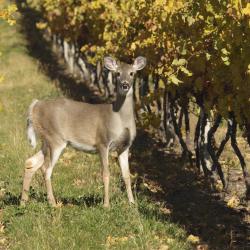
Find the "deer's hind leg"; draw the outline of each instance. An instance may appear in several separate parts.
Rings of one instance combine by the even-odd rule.
[[[29,191],[32,178],[36,171],[43,165],[44,161],[44,155],[42,150],[40,150],[40,151],[25,161],[25,169],[23,181],[23,185],[21,199],[21,205],[23,205],[28,201],[29,195]]]
[[[56,201],[53,194],[53,190],[51,180],[52,173],[55,165],[59,158],[63,150],[66,146],[66,144],[67,143],[63,142],[59,144],[47,145],[44,149],[45,158],[44,163],[42,167],[42,172],[43,170],[46,185],[47,193],[47,198],[50,205],[55,206],[56,206]]]

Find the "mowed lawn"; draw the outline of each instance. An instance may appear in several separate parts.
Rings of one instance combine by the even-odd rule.
[[[98,156],[75,151],[69,148],[65,150],[54,170],[52,181],[55,196],[58,203],[57,208],[51,208],[47,203],[44,183],[42,174],[38,171],[32,182],[31,198],[26,207],[20,207],[19,204],[25,160],[36,152],[29,145],[26,138],[26,110],[33,99],[52,98],[63,94],[55,87],[53,82],[39,69],[39,62],[30,56],[26,47],[26,42],[19,30],[19,24],[11,27],[2,21],[0,21],[0,75],[4,75],[4,79],[0,85],[0,207],[0,249],[106,249],[174,249],[179,250],[192,249],[187,242],[187,236],[184,230],[178,225],[171,223],[170,219],[160,220],[159,215],[160,206],[153,203],[142,193],[135,193],[137,206],[129,206],[119,168],[115,157],[110,157],[111,183],[111,209],[102,208],[102,199],[103,185],[101,179],[101,170]]]

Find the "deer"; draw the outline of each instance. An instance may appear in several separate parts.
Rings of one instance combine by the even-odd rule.
[[[41,147],[39,151],[31,157],[26,160],[25,163],[22,192],[20,204],[25,205],[29,198],[29,193],[32,177],[38,169],[42,170],[44,176],[46,187],[48,203],[52,206],[56,206],[56,202],[53,193],[51,178],[54,167],[64,149],[69,145],[78,150],[99,154],[102,168],[102,177],[104,185],[104,192],[103,207],[110,207],[109,194],[109,184],[110,180],[109,161],[109,153],[113,151],[117,151],[119,165],[120,165],[122,176],[125,183],[128,199],[130,204],[135,204],[131,186],[129,163],[129,150],[136,136],[136,128],[133,97],[133,85],[135,77],[137,71],[142,70],[146,65],[146,58],[141,56],[137,57],[131,65],[108,56],[103,59],[105,68],[111,72],[116,78],[116,98],[112,103],[106,104],[92,104],[81,101],[76,101],[63,97],[47,100],[34,100],[29,107],[27,121],[27,136],[31,145],[35,150],[37,143],[37,136],[41,142]]]

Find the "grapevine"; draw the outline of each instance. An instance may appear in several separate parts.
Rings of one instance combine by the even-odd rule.
[[[136,97],[138,103],[142,104],[143,110],[137,109],[137,115],[141,116],[140,121],[144,127],[164,128],[166,131],[170,116],[175,124],[175,132],[179,131],[177,127],[176,116],[177,112],[166,110],[166,93],[171,96],[171,105],[179,106],[181,110],[185,112],[186,128],[186,134],[189,134],[188,114],[186,108],[190,103],[194,103],[205,116],[205,120],[197,122],[196,155],[205,155],[200,148],[203,142],[200,138],[209,136],[210,144],[216,130],[211,128],[210,132],[205,134],[203,126],[209,126],[208,120],[213,121],[215,117],[221,117],[221,120],[230,120],[233,114],[234,122],[246,130],[246,134],[250,139],[250,106],[250,5],[247,0],[214,1],[210,0],[195,1],[153,0],[148,1],[138,0],[133,1],[121,0],[95,0],[91,1],[81,0],[76,1],[70,0],[29,0],[28,4],[40,12],[43,18],[36,24],[39,29],[46,29],[49,33],[62,39],[68,47],[77,51],[77,57],[85,58],[88,63],[95,65],[101,62],[104,55],[111,55],[123,61],[130,62],[131,58],[142,55],[148,59],[147,73],[140,77],[136,87],[142,95]],[[211,148],[205,150],[211,153],[210,158],[214,165],[220,167],[216,153]],[[177,136],[183,148],[191,159],[191,152],[183,140],[182,135],[178,132]],[[71,63],[72,73],[74,63]]]

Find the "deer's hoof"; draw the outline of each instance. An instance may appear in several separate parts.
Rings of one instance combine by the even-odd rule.
[[[103,207],[106,209],[110,208],[110,204],[109,203],[105,203],[104,202]]]
[[[56,201],[53,199],[48,199],[48,202],[51,207],[57,207]]]
[[[21,199],[20,201],[20,205],[21,207],[25,207],[27,202],[27,200],[25,200]]]
[[[135,201],[129,201],[129,204],[131,207],[135,207],[136,205]]]

